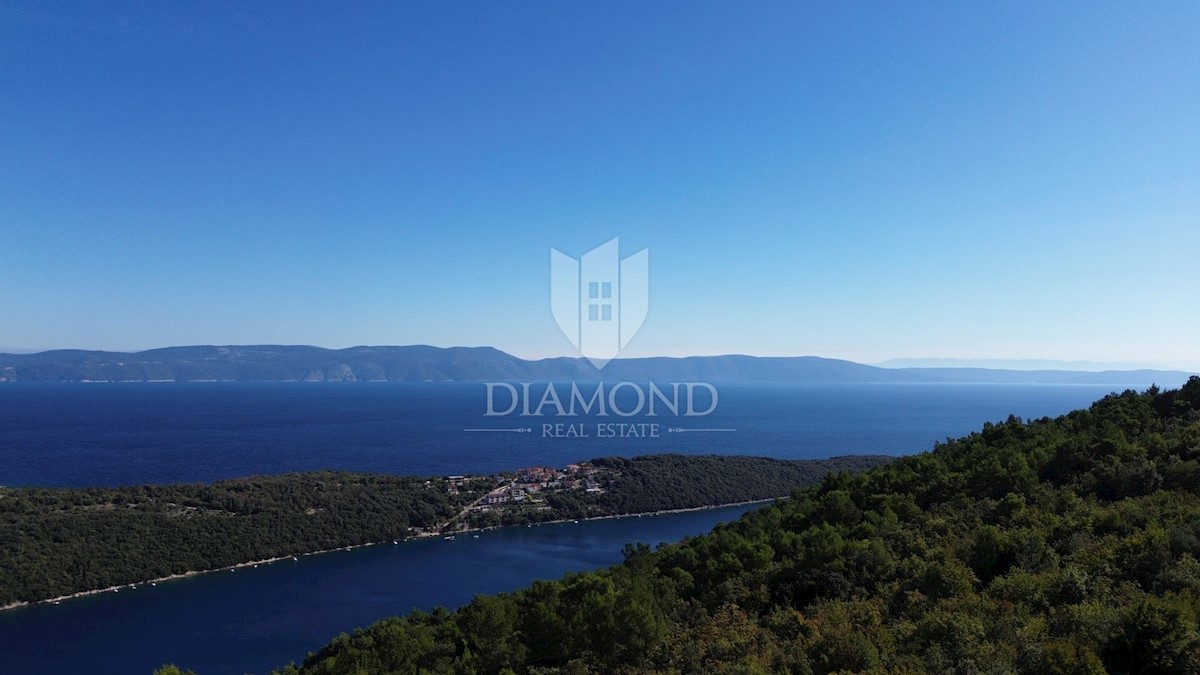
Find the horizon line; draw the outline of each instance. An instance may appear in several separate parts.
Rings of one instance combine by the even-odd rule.
[[[1109,361],[1101,359],[1068,359],[1033,357],[1012,358],[991,356],[971,357],[895,357],[882,360],[859,361],[842,357],[821,356],[813,354],[768,355],[737,352],[722,352],[708,354],[619,356],[613,361],[630,361],[642,359],[678,359],[735,357],[761,359],[795,359],[810,358],[844,362],[890,370],[927,369],[961,369],[1086,372],[1131,372],[1140,370],[1189,373],[1200,373],[1200,365],[1193,367],[1171,364],[1133,363],[1126,361]],[[301,343],[235,343],[221,344],[198,343],[169,345],[135,350],[102,349],[71,347],[43,349],[0,348],[0,356],[32,356],[54,352],[102,352],[133,355],[167,349],[206,348],[307,348],[331,351],[344,351],[354,349],[423,348],[447,350],[454,349],[490,349],[523,361],[532,362],[559,359],[583,359],[580,355],[563,354],[534,357],[523,356],[492,345],[459,345],[444,346],[422,343],[400,344],[357,344],[345,347],[333,347]],[[976,365],[981,362],[1006,362],[1010,364],[1043,364],[1043,367],[1024,368],[999,365]],[[947,362],[958,365],[888,365],[894,362]],[[1085,368],[1067,366],[1085,364],[1091,367]]]

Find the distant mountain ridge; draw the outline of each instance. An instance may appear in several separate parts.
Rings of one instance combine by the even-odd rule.
[[[1100,384],[1131,387],[1176,386],[1187,380],[1188,372],[1166,370],[1099,371],[1013,370],[973,368],[887,368],[812,356],[786,357],[758,357],[741,355],[616,359],[599,372],[586,359],[561,357],[527,361],[490,347],[371,346],[331,349],[309,346],[254,345],[250,346],[189,346],[161,348],[132,353],[82,350],[58,350],[29,354],[0,354],[0,382],[54,382],[249,381],[361,381],[640,380],[720,382],[1017,383]]]

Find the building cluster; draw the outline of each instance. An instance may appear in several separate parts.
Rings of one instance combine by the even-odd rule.
[[[460,475],[451,475],[446,477],[445,484],[447,493],[451,495],[457,495],[462,489],[468,478],[468,477]],[[430,483],[426,480],[426,486],[428,487]]]
[[[486,511],[495,506],[528,502],[534,503],[543,501],[542,494],[557,491],[577,490],[593,493],[603,492],[598,469],[589,463],[569,464],[563,469],[547,467],[530,467],[518,470],[514,477],[498,477],[499,485],[482,497],[472,510]],[[462,485],[463,480],[459,480],[458,486]],[[448,486],[452,482],[448,478]],[[449,477],[462,479],[464,477]]]

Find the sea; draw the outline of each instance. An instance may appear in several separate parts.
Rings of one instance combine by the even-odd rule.
[[[756,455],[799,460],[858,454],[904,455],[928,450],[938,441],[971,433],[987,421],[1054,416],[1085,406],[1116,388],[1099,385],[960,384],[719,384],[711,415],[675,415],[661,405],[658,415],[559,417],[548,407],[544,416],[489,415],[483,382],[377,383],[10,383],[0,384],[0,486],[92,486],[205,481],[321,468],[417,475],[485,474],[535,465],[556,466],[602,456],[662,453]],[[100,594],[67,601],[0,612],[0,673],[148,673],[168,661],[205,675],[263,673],[301,659],[340,633],[410,609],[460,606],[476,594],[515,590],[532,582],[616,563],[626,542],[663,543],[702,533],[755,507],[742,506],[685,513],[504,529],[470,536],[370,546]],[[603,435],[596,426],[613,422],[646,424],[639,435]],[[638,393],[629,388],[617,394],[618,407],[630,411]],[[579,425],[580,434],[563,436],[545,424]]]

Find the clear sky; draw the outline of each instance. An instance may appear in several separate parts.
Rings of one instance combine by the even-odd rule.
[[[0,348],[140,348],[217,343],[492,345],[527,358],[574,353],[549,313],[549,248],[577,255],[617,235],[625,254],[649,247],[651,296],[648,321],[623,355],[810,354],[874,362],[896,357],[1073,359],[1200,368],[1200,3],[895,2],[800,3],[491,2],[415,3],[69,3],[0,1]]]

